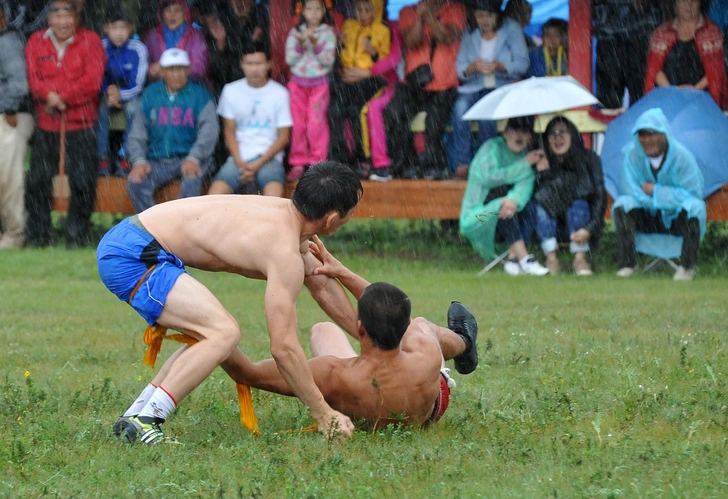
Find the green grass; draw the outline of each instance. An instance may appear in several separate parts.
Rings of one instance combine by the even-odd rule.
[[[389,280],[411,294],[415,312],[442,324],[449,301],[456,298],[469,306],[480,321],[480,367],[472,376],[459,376],[446,417],[426,431],[391,427],[375,433],[360,432],[347,441],[330,441],[319,435],[285,433],[312,422],[297,400],[254,391],[254,402],[263,435],[254,438],[239,424],[234,385],[219,369],[184,401],[165,427],[181,443],[149,447],[124,445],[110,435],[112,423],[151,378],[153,372],[142,364],[144,321],[107,291],[98,279],[93,251],[33,250],[0,252],[0,497],[415,497],[728,497],[728,406],[726,313],[728,281],[718,255],[701,268],[701,276],[693,283],[673,283],[667,270],[626,280],[614,278],[610,262],[596,262],[607,271],[585,280],[566,275],[548,278],[508,278],[499,269],[481,278],[474,276],[481,264],[455,235],[445,236],[427,224],[415,230],[419,235],[397,246],[393,235],[401,226],[355,224],[328,244],[347,265],[371,280]],[[242,349],[256,360],[269,355],[262,311],[262,283],[222,274],[195,273],[237,318],[243,331]],[[298,305],[301,341],[307,349],[306,329],[325,317],[304,290]],[[164,345],[161,362],[177,345]]]

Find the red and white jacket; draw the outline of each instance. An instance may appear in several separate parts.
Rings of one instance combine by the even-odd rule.
[[[703,16],[695,32],[695,41],[708,81],[708,91],[717,104],[722,107],[727,104],[728,92],[724,59],[724,45],[723,36],[719,27]],[[655,30],[651,38],[648,52],[645,83],[645,93],[649,92],[654,88],[657,75],[661,71],[669,52],[670,52],[678,40],[677,21],[671,21],[662,25]]]
[[[106,55],[99,36],[93,32],[79,27],[66,47],[63,57],[59,57],[56,47],[50,35],[50,29],[36,32],[30,38],[26,46],[26,61],[30,94],[33,101],[39,128],[45,131],[60,131],[60,113],[49,114],[45,107],[47,97],[50,92],[56,92],[67,107],[66,111],[67,131],[73,131],[95,127],[97,118],[100,93],[106,62]]]

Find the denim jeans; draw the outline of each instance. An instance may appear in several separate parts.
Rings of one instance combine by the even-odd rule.
[[[230,156],[215,176],[213,181],[221,181],[226,183],[230,188],[233,193],[246,193],[263,192],[265,186],[272,182],[278,183],[284,186],[286,185],[284,167],[278,160],[274,158],[264,163],[261,167],[255,174],[255,181],[244,184],[240,183],[240,172],[237,165],[232,157]],[[249,161],[257,160],[261,156],[257,156]]]
[[[529,202],[522,210],[509,219],[499,219],[496,226],[496,241],[501,241],[505,243],[509,246],[522,239],[527,246],[536,225],[536,212],[535,203]]]
[[[591,214],[589,206],[585,200],[577,199],[572,203],[567,212],[565,220],[558,220],[549,216],[545,210],[540,204],[536,204],[536,212],[537,216],[536,231],[544,253],[547,254],[556,251],[558,247],[558,236],[561,234],[568,238],[571,234],[585,227],[591,219]],[[585,252],[589,251],[589,243],[579,244],[572,241],[570,243],[570,251],[573,253]],[[568,230],[568,234],[564,234],[564,229]]]
[[[102,95],[99,110],[97,128],[97,153],[99,158],[108,157],[109,153],[108,148],[109,148],[110,118],[109,120],[110,109]],[[141,102],[139,98],[134,98],[122,104],[126,120],[124,137],[122,146],[124,151],[128,151],[128,133],[133,121],[134,117],[141,109]]]
[[[493,89],[484,89],[480,91],[472,93],[459,93],[454,105],[451,119],[453,131],[450,146],[451,156],[453,159],[455,168],[460,164],[469,165],[479,147],[487,140],[497,135],[496,121],[478,121],[478,132],[474,143],[471,131],[471,121],[462,121],[462,116],[479,100]]]
[[[141,182],[128,181],[128,188],[129,196],[138,214],[139,213],[155,205],[154,191],[175,179],[181,179],[181,188],[179,198],[200,196],[202,192],[203,181],[212,163],[211,157],[200,162],[201,176],[189,177],[182,176],[181,167],[185,158],[169,158],[169,159],[147,160],[151,166],[151,173]]]

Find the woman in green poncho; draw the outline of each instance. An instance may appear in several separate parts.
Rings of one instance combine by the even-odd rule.
[[[526,249],[526,244],[535,227],[535,211],[530,201],[534,185],[535,175],[532,167],[545,158],[542,150],[527,152],[531,139],[533,118],[522,117],[509,119],[502,137],[487,140],[477,152],[470,166],[468,183],[462,204],[460,218],[460,231],[486,261],[495,257],[494,246],[496,237],[509,245],[509,258],[503,269],[511,275],[527,274],[534,275],[544,275],[549,272]]]

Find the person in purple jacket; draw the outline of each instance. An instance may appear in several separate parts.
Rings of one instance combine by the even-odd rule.
[[[209,81],[207,75],[207,69],[209,57],[206,42],[202,31],[194,27],[190,11],[185,0],[160,0],[158,17],[159,22],[156,28],[148,32],[145,41],[149,54],[150,63],[148,75],[150,80],[159,80],[161,76],[161,69],[159,63],[160,57],[165,50],[171,48],[180,48],[190,55],[190,75],[192,79],[209,87]]]

